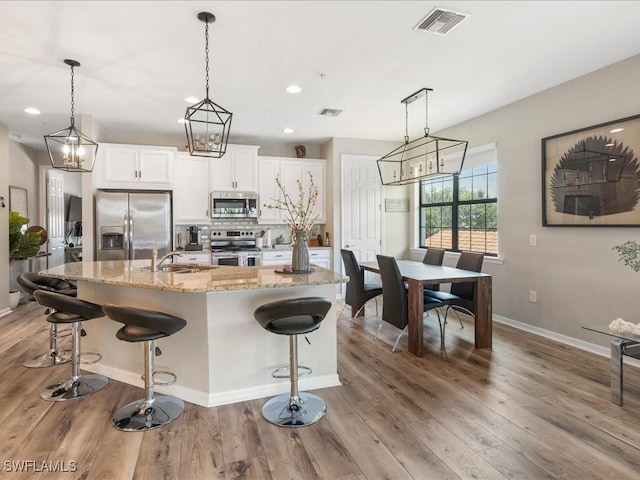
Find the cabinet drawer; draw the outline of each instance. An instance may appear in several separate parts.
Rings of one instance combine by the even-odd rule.
[[[211,254],[208,252],[185,252],[183,256],[176,260],[176,262],[183,263],[190,263],[206,265],[211,265]]]
[[[277,250],[275,251],[263,251],[261,257],[262,265],[271,265],[286,264],[291,263],[292,259],[292,250]]]

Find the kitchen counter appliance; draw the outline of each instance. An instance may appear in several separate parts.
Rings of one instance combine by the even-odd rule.
[[[168,192],[107,191],[99,189],[95,195],[96,260],[124,260],[151,259],[153,245],[157,242],[158,255],[163,255],[172,250],[172,237],[171,196]]]
[[[185,246],[185,251],[202,251],[203,249],[202,241],[201,236],[201,230],[199,226],[195,225],[188,226],[188,242]]]
[[[231,231],[211,231],[211,245],[212,265],[249,266],[256,266],[260,265],[261,249],[256,246],[255,236],[255,232],[251,231],[246,231],[235,230]]]
[[[226,191],[227,192],[216,191],[210,193],[211,218],[217,219],[222,218],[258,218],[258,194],[254,192]]]

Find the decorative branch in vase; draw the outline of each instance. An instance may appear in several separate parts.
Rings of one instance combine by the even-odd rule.
[[[284,212],[284,224],[292,231],[293,247],[293,252],[291,269],[293,273],[308,273],[312,271],[309,261],[308,241],[308,234],[318,217],[314,212],[314,209],[318,195],[318,190],[313,180],[312,172],[307,172],[309,179],[308,191],[304,191],[302,182],[299,178],[297,182],[298,198],[295,202],[281,183],[280,176],[276,176],[276,183],[281,193],[281,199],[270,198],[271,203],[266,203],[262,206],[271,209],[277,209]]]
[[[625,265],[630,267],[636,272],[640,271],[640,243],[633,241],[628,241],[626,242],[611,248],[619,253],[619,261],[623,261]]]

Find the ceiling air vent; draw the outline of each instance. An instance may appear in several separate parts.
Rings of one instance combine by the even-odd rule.
[[[430,32],[441,35],[445,35],[470,15],[463,13],[446,10],[436,7],[414,27],[414,30],[421,30]]]
[[[317,114],[324,116],[336,117],[342,113],[342,110],[326,108],[324,108]]]

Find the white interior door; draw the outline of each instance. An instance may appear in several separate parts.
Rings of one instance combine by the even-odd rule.
[[[376,261],[376,255],[381,252],[381,196],[382,188],[377,168],[377,157],[357,155],[342,155],[342,248],[352,250],[359,262]]]
[[[65,264],[65,235],[64,212],[64,175],[60,172],[51,169],[47,171],[47,227],[50,257],[49,255],[47,262],[49,268],[60,265]]]

